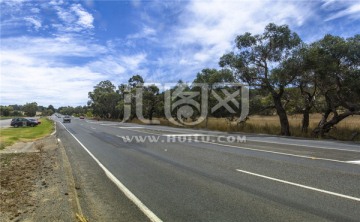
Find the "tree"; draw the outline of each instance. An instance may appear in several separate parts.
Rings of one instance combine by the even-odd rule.
[[[212,95],[213,90],[215,90],[216,86],[216,84],[225,83],[230,83],[234,82],[234,77],[230,70],[226,69],[221,70],[219,71],[215,69],[211,69],[207,68],[199,72],[193,82],[193,83],[198,84],[207,84],[209,90],[208,91],[208,99],[209,103],[207,109],[208,107],[207,117],[206,115],[205,124],[206,129],[208,125],[208,118],[211,112],[211,107],[215,106],[216,100]]]
[[[11,106],[0,106],[0,115],[3,116],[10,116],[13,112],[13,107]]]
[[[237,55],[233,52],[223,55],[220,59],[219,66],[231,68],[235,74],[241,81],[246,83],[250,86],[266,90],[271,94],[277,114],[279,118],[281,127],[281,135],[290,135],[290,131],[288,118],[282,102],[282,98],[286,87],[293,82],[298,73],[293,69],[287,70],[286,68],[296,63],[296,58],[293,58],[294,52],[300,48],[302,42],[298,35],[290,30],[287,25],[278,26],[272,23],[266,26],[263,34],[259,35],[254,35],[247,33],[237,36],[235,42],[238,50]]]
[[[145,117],[152,121],[153,117],[153,115],[156,111],[156,106],[158,105],[159,101],[159,88],[155,85],[149,85],[151,86],[144,87],[143,96],[143,107],[145,107],[145,111],[146,115]]]
[[[356,35],[353,37],[346,39],[337,36],[327,35],[324,38],[312,44],[311,49],[314,55],[312,58],[314,66],[313,69],[315,77],[318,82],[318,88],[322,96],[325,98],[326,104],[323,111],[323,116],[317,127],[313,131],[313,135],[322,137],[332,129],[338,123],[349,116],[354,115],[360,115],[360,68],[360,35]]]
[[[56,112],[56,110],[53,105],[49,105],[47,109],[53,110],[52,111],[54,114]]]
[[[33,103],[26,103],[23,107],[23,111],[24,111],[26,116],[32,117],[36,115],[37,108],[38,106],[36,102],[31,102]]]
[[[116,87],[108,80],[106,81],[102,81],[94,87],[94,88],[93,92],[89,92],[88,96],[89,96],[90,99],[89,104],[93,110],[93,114],[96,115],[100,116],[102,118],[118,118],[119,113],[117,109],[116,108],[117,105],[120,100],[120,95],[115,91]]]

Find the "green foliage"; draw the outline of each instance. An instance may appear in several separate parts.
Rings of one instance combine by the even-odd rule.
[[[25,114],[25,116],[27,116],[32,117],[36,115],[36,112],[38,108],[38,106],[36,102],[31,102],[33,103],[27,103],[22,107],[24,108],[22,108]]]
[[[282,135],[290,135],[289,123],[287,118],[287,114],[282,100],[286,86],[291,85],[298,74],[297,70],[298,64],[297,60],[298,52],[302,46],[302,42],[298,35],[290,30],[287,25],[278,26],[272,23],[266,26],[263,34],[259,35],[254,35],[247,33],[237,36],[235,40],[238,51],[237,53],[233,52],[227,54],[221,57],[219,62],[220,66],[230,68],[234,72],[236,77],[249,85],[266,91],[271,94],[274,102],[274,106],[280,118]]]

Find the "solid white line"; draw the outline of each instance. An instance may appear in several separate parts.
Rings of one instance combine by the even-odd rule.
[[[51,133],[51,135],[55,135],[56,133],[56,122],[54,120],[54,128],[55,128],[54,132]]]
[[[355,164],[347,161],[336,160],[334,159],[321,158],[309,156],[293,154],[279,152],[273,151],[264,150],[252,148],[238,146],[232,145],[222,144],[213,142],[205,141],[196,141],[198,142],[207,143],[216,145],[221,146],[235,148],[239,149],[248,150],[259,152],[271,153],[272,154],[283,155],[301,158],[316,160],[322,160],[336,162],[350,164]],[[131,131],[139,132],[147,134],[162,136],[164,136],[162,134],[152,133],[129,129]],[[188,141],[193,142],[195,141],[189,139]]]
[[[145,127],[136,127],[128,126],[126,127],[119,127],[117,128],[128,129],[134,129],[138,128],[141,129]]]
[[[279,142],[265,141],[259,140],[247,139],[247,141],[254,142],[264,143],[277,144],[284,145],[297,146],[311,148],[323,149],[332,150],[345,151],[356,152],[360,152],[360,150],[343,149],[335,148],[326,147],[313,145],[305,145],[293,143],[285,143]]]
[[[358,164],[360,164],[360,160],[357,160],[353,161],[347,161],[347,163]]]
[[[203,136],[209,136],[211,135],[201,134],[162,134],[163,136],[170,137],[188,137]]]
[[[254,142],[265,143],[276,144],[293,146],[297,146],[310,148],[314,148],[332,150],[344,151],[355,152],[360,152],[360,150],[345,149],[333,148],[315,145],[306,145],[294,143],[276,142],[275,141],[261,140],[247,139],[247,141]],[[161,129],[154,129],[150,127],[146,127],[146,129],[154,130],[159,131],[166,131],[173,132],[184,133],[184,131],[192,132],[195,130],[184,129],[181,131],[177,130]],[[209,131],[209,136],[213,136],[216,137],[220,135],[212,134],[213,132]],[[225,136],[227,135],[225,134],[224,134]]]
[[[350,196],[333,192],[308,186],[291,182],[275,178],[259,174],[253,173],[251,172],[238,169],[236,169],[236,171],[251,175],[279,182],[294,186],[295,186],[307,189],[324,193],[335,196],[352,200],[356,201],[360,201],[360,198]]]
[[[101,124],[99,125],[106,126],[110,126],[121,125],[119,124],[113,123],[111,124]]]
[[[262,152],[275,154],[282,155],[291,156],[296,157],[310,159],[315,160],[324,160],[328,161],[344,163],[348,163],[349,162],[333,159],[321,158],[309,156],[301,155],[286,153],[279,152],[275,151],[264,150],[251,148],[238,146],[223,144],[216,143],[214,142],[202,141],[200,142],[206,143],[218,145],[222,146],[235,148],[247,150]]]
[[[61,123],[67,132],[73,137],[96,162],[104,171],[105,173],[108,177],[125,195],[139,208],[151,221],[156,222],[161,222],[162,220],[158,217],[147,207],[124,185],[100,162],[75,136]]]

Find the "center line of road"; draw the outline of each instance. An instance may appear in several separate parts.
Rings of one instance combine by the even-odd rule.
[[[335,196],[352,200],[360,202],[360,198],[350,196],[338,193],[325,190],[316,188],[313,187],[300,184],[287,181],[271,177],[246,171],[238,169],[236,169],[236,171],[251,175],[278,182],[286,184],[303,188],[331,195]]]

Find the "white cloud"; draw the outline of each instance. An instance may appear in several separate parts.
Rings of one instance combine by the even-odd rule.
[[[148,56],[144,53],[140,53],[140,54],[129,56],[120,56],[120,60],[124,63],[129,70],[135,71],[139,69],[140,64],[145,62],[146,60],[146,56]]]
[[[23,104],[27,102],[35,101],[42,105],[46,106],[52,104],[56,106],[69,105],[85,105],[88,99],[88,92],[93,90],[93,86],[104,80],[110,80],[116,85],[127,81],[130,77],[136,73],[145,76],[149,72],[143,66],[147,61],[147,55],[143,53],[131,55],[124,55],[120,54],[112,55],[110,51],[105,47],[88,41],[83,39],[77,39],[67,35],[62,37],[52,38],[40,38],[30,37],[8,38],[2,39],[0,59],[1,70],[0,71],[1,80],[0,87],[0,99],[2,104]],[[85,57],[84,64],[72,63],[71,60],[81,59]],[[70,61],[66,59],[70,57]]]
[[[264,28],[268,23],[273,22],[279,25],[287,24],[291,27],[301,27],[314,13],[310,3],[302,1],[274,1],[266,0],[262,1],[258,0],[252,1],[226,1],[216,0],[202,1],[194,0],[189,2],[179,16],[179,20],[169,31],[164,41],[164,45],[168,50],[158,64],[159,71],[156,73],[163,73],[162,79],[169,81],[169,77],[176,79],[180,76],[185,81],[193,79],[196,73],[207,67],[212,68],[218,68],[218,62],[220,57],[233,49],[235,36],[248,32],[255,33],[255,34],[263,32]]]
[[[73,4],[69,7],[60,2],[61,3],[57,2],[58,3],[53,3],[53,6],[61,22],[61,23],[56,22],[52,24],[52,26],[62,32],[78,32],[91,30],[94,28],[93,24],[94,18],[91,13],[87,12],[80,4]]]
[[[31,24],[36,31],[40,29],[38,28],[41,28],[42,27],[41,20],[37,19],[33,17],[25,17],[24,20]]]
[[[347,4],[348,4],[346,8],[344,9],[338,10],[338,11],[327,18],[326,17],[325,21],[329,21],[343,17],[347,16],[353,19],[360,19],[360,2],[352,1],[348,1]],[[338,2],[327,2],[327,4],[340,3]]]
[[[138,33],[132,34],[126,37],[129,39],[136,39],[145,38],[149,38],[149,39],[154,37],[156,34],[156,30],[148,26],[144,26],[140,32]]]
[[[47,105],[52,104],[57,106],[62,105],[84,105],[87,101],[87,93],[92,90],[93,86],[102,80],[108,79],[110,75],[100,70],[96,71],[86,64],[82,66],[65,61],[67,56],[71,56],[76,59],[83,57],[99,58],[107,50],[103,47],[83,40],[73,39],[68,36],[55,38],[36,38],[32,37],[10,38],[2,39],[0,60],[1,68],[0,73],[1,77],[0,96],[2,104],[22,104],[26,102],[36,101],[42,105]]]
[[[93,23],[94,19],[92,15],[88,12],[79,4],[76,4],[71,7],[71,8],[74,13],[78,16],[78,19],[77,24],[81,26],[81,27],[88,28],[93,28]]]

